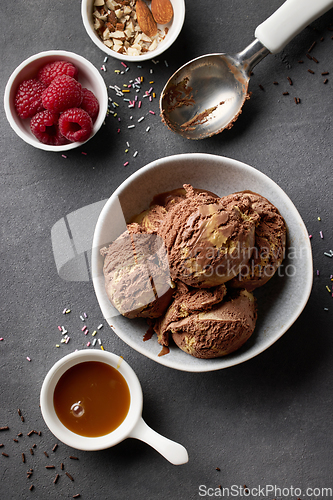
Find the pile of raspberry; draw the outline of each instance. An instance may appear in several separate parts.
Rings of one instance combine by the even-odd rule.
[[[23,119],[31,119],[30,128],[35,137],[42,143],[50,145],[63,145],[72,142],[84,142],[89,138],[99,111],[99,102],[91,90],[82,87],[78,80],[78,70],[72,63],[60,60],[46,64],[40,69],[36,78],[23,81],[19,86],[15,98],[15,106],[18,116]]]

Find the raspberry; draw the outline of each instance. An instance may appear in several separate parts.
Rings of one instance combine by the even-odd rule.
[[[16,93],[15,100],[15,107],[19,117],[24,119],[29,118],[33,116],[38,112],[43,110],[42,97],[42,93],[46,88],[45,84],[35,79],[32,79],[24,81],[20,84]]]
[[[61,112],[67,109],[80,106],[82,99],[82,85],[72,77],[64,75],[54,78],[48,87],[44,91],[42,95],[42,102],[45,108],[53,112]]]
[[[78,71],[76,67],[71,63],[66,61],[61,60],[59,61],[55,61],[45,65],[39,70],[38,75],[38,79],[48,86],[55,77],[63,75],[67,75],[77,80],[78,78]]]
[[[88,89],[84,88],[82,88],[82,92],[83,98],[80,107],[85,110],[89,114],[92,119],[94,123],[96,119],[99,111],[99,103],[93,92]]]
[[[74,107],[63,112],[59,119],[59,125],[60,131],[69,141],[74,142],[83,142],[87,140],[90,136],[92,132],[93,127],[93,123],[91,118],[88,113],[84,110],[80,108]]]
[[[30,126],[32,132],[39,141],[45,144],[52,145],[60,145],[67,144],[68,141],[60,132],[58,124],[59,115],[47,110],[38,113],[31,119]]]

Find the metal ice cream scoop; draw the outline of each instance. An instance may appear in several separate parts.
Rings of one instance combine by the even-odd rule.
[[[170,129],[188,139],[201,139],[211,136],[231,127],[242,111],[242,107],[248,96],[248,86],[252,69],[269,53],[277,53],[283,49],[285,45],[311,22],[333,7],[333,0],[286,0],[284,4],[271,16],[256,28],[254,41],[242,51],[233,55],[219,53],[201,56],[189,62],[183,66],[169,79],[160,96],[160,108],[163,121]]]

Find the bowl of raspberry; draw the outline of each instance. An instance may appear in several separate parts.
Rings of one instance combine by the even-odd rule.
[[[102,126],[107,112],[108,102],[107,89],[103,78],[97,69],[90,62],[80,55],[66,51],[54,50],[39,53],[30,57],[21,63],[11,75],[6,85],[4,97],[4,107],[7,118],[12,128],[25,142],[39,149],[58,152],[77,148],[93,137]]]

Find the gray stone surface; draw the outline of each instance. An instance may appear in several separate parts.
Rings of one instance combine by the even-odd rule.
[[[333,381],[332,298],[326,287],[331,288],[332,260],[323,254],[333,248],[331,213],[333,185],[332,129],[333,21],[332,10],[305,29],[279,54],[269,56],[256,67],[250,85],[252,96],[232,130],[199,142],[188,141],[169,131],[158,117],[158,96],[165,82],[178,67],[192,58],[210,52],[236,52],[252,41],[255,27],[281,5],[281,0],[245,2],[186,0],[186,20],[178,41],[155,63],[129,64],[130,70],[122,75],[114,72],[125,68],[118,61],[109,57],[103,76],[107,85],[124,85],[137,76],[144,76],[144,90],[154,87],[156,98],[152,103],[144,102],[141,110],[131,109],[110,91],[110,96],[119,103],[118,114],[120,121],[110,115],[97,136],[80,148],[63,155],[35,149],[21,141],[10,128],[3,111],[1,117],[1,223],[0,380],[0,427],[8,425],[9,429],[0,433],[0,499],[7,500],[37,498],[42,500],[68,498],[80,492],[82,499],[177,499],[185,500],[222,495],[226,498],[245,496],[244,485],[248,487],[253,498],[324,499],[332,495],[332,390]],[[271,177],[289,196],[299,211],[312,237],[314,265],[314,284],[310,299],[302,315],[279,341],[258,357],[232,368],[204,374],[180,372],[157,364],[127,346],[106,325],[98,332],[105,349],[122,355],[135,370],[141,382],[144,395],[143,416],[148,424],[162,434],[183,444],[189,452],[189,463],[174,467],[143,442],[128,440],[111,449],[92,453],[72,450],[59,442],[56,451],[51,451],[57,441],[44,424],[39,407],[39,392],[46,373],[57,360],[75,349],[84,348],[87,339],[81,331],[80,313],[87,312],[87,325],[92,330],[103,322],[91,282],[66,281],[58,275],[52,247],[51,230],[56,223],[68,214],[85,206],[106,199],[129,175],[156,158],[183,152],[206,152],[241,160]],[[48,2],[40,0],[2,4],[1,27],[1,94],[12,71],[27,57],[42,50],[61,49],[77,52],[101,68],[104,57],[87,36],[81,21],[79,0]],[[57,326],[65,324],[72,335],[69,344],[56,348],[61,336]],[[311,53],[319,62],[310,61],[305,54],[315,40],[316,44]],[[70,315],[61,315],[65,307],[72,309]],[[329,72],[327,84],[323,84],[325,71]],[[34,473],[27,480],[27,472],[31,467]],[[26,436],[33,429],[42,433]],[[65,470],[71,474],[73,482],[65,475]],[[300,104],[295,104],[294,97],[300,97]],[[60,480],[52,484],[57,472]],[[49,471],[45,465],[56,465]]]

